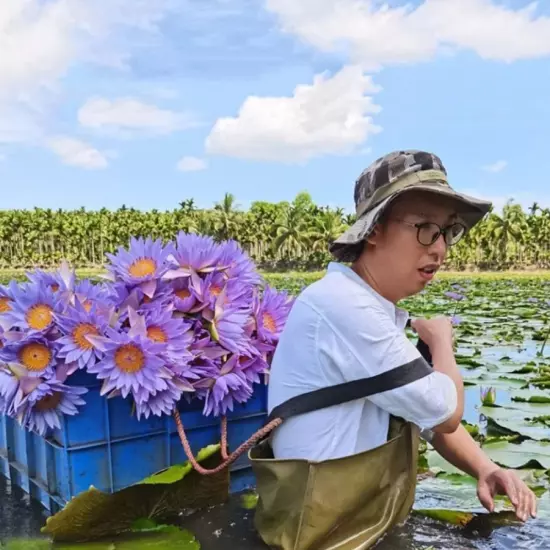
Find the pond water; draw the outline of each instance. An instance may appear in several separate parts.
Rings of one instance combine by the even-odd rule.
[[[417,515],[418,510],[435,509],[484,513],[476,497],[475,484],[468,483],[467,476],[450,479],[454,469],[428,449],[424,456],[433,475],[419,481],[415,510],[405,525],[395,529],[377,545],[377,550],[417,550],[430,548],[452,550],[479,549],[550,549],[550,442],[550,365],[550,343],[544,354],[540,355],[547,325],[550,328],[550,309],[546,301],[548,287],[536,281],[474,281],[462,283],[468,298],[456,306],[440,298],[444,287],[435,285],[429,292],[412,302],[409,309],[416,315],[429,315],[440,312],[457,313],[463,320],[457,328],[458,343],[457,356],[466,384],[465,421],[478,429],[480,435],[475,436],[493,459],[505,466],[515,468],[524,479],[546,491],[540,496],[538,517],[525,523],[511,522],[500,525],[487,521],[487,514],[477,516],[465,526],[454,525]],[[266,550],[256,537],[252,525],[253,512],[242,508],[238,497],[233,497],[228,504],[202,511],[182,520],[182,526],[195,534],[203,550],[220,550],[233,547],[245,550]],[[0,477],[0,542],[22,537],[38,537],[46,516],[38,505],[29,501],[26,495]],[[494,388],[496,395],[495,407],[481,406],[481,389]],[[542,403],[529,402],[534,395],[542,399]]]

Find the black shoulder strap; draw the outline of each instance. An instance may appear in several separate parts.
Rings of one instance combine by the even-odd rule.
[[[427,376],[434,371],[426,359],[422,356],[408,363],[374,376],[315,390],[292,398],[274,408],[268,417],[268,422],[277,418],[284,420],[294,416],[303,414],[370,396],[404,386]],[[423,348],[418,341],[417,348]]]

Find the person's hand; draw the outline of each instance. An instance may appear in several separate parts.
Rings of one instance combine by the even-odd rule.
[[[430,319],[415,319],[411,320],[411,327],[418,335],[420,339],[424,341],[432,351],[439,344],[443,344],[453,346],[453,326],[450,318],[442,316],[440,316]]]
[[[483,506],[491,513],[494,509],[494,499],[495,495],[507,495],[515,509],[516,515],[521,521],[526,521],[529,516],[536,517],[537,507],[536,496],[518,476],[514,471],[496,467],[478,476],[477,492],[478,498]]]

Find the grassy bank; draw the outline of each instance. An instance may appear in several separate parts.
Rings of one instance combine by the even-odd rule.
[[[506,270],[504,271],[442,271],[437,275],[437,279],[442,280],[487,279],[495,280],[510,279],[531,279],[550,280],[550,270]],[[272,272],[261,271],[268,282],[276,286],[281,287],[291,279],[297,284],[302,285],[310,284],[323,276],[324,270],[306,272],[302,271]],[[6,284],[12,280],[16,280],[20,281],[25,279],[26,269],[0,269],[0,284]],[[102,268],[88,268],[84,269],[77,269],[76,271],[78,278],[85,278],[98,279],[104,271]]]

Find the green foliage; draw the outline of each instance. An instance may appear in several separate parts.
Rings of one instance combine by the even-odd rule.
[[[302,192],[291,202],[270,203],[263,201],[254,202],[247,211],[239,208],[234,196],[228,193],[210,209],[198,209],[192,199],[181,202],[178,208],[168,211],[141,211],[123,206],[117,210],[88,211],[84,208],[70,211],[45,209],[0,211],[0,267],[57,266],[63,258],[79,267],[103,265],[106,252],[114,252],[118,246],[126,246],[131,236],[159,238],[165,241],[172,240],[180,230],[211,235],[217,240],[235,238],[261,267],[271,270],[309,270],[323,268],[330,259],[327,246],[354,221],[354,216],[346,214],[343,209],[316,205],[308,193]],[[454,270],[473,268],[497,270],[528,267],[546,268],[550,266],[550,209],[541,209],[535,205],[526,213],[516,204],[510,203],[505,206],[501,216],[491,211],[451,252],[446,266]]]
[[[151,476],[133,485],[113,493],[105,493],[92,487],[88,490],[77,495],[58,513],[48,518],[41,532],[57,542],[86,542],[119,536],[139,530],[156,531],[154,527],[158,521],[166,521],[179,514],[183,510],[198,509],[225,502],[229,495],[229,472],[226,468],[216,475],[205,476],[198,473],[187,462],[181,465],[176,465]],[[221,461],[220,445],[212,445],[201,450],[196,459],[207,468],[216,467]],[[195,550],[193,546],[181,546]]]

